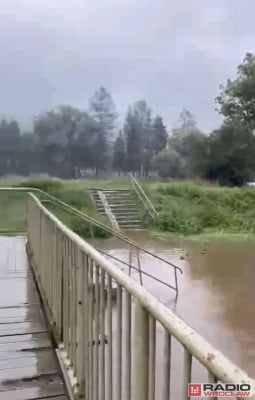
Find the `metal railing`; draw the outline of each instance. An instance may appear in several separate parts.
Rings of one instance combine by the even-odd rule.
[[[158,213],[150,200],[139,183],[138,182],[132,174],[131,176],[131,182],[133,189],[136,193],[139,199],[143,204],[144,207],[149,214],[152,219],[154,219],[158,214]]]
[[[41,202],[45,201],[50,204],[55,205],[63,210],[68,213],[78,217],[84,220],[93,226],[95,226],[113,235],[127,245],[130,246],[130,249],[135,251],[137,254],[138,263],[140,263],[139,258],[140,258],[139,254],[143,253],[150,256],[154,259],[163,263],[169,266],[173,270],[174,276],[174,284],[169,286],[176,292],[177,297],[179,292],[178,283],[178,277],[177,272],[182,273],[182,269],[178,266],[166,259],[157,255],[143,247],[138,245],[137,243],[130,238],[119,231],[101,222],[85,213],[80,211],[66,203],[55,197],[45,192],[40,189],[31,187],[0,187],[0,192],[18,192],[35,193],[44,198]]]
[[[189,399],[187,386],[192,380],[193,373],[196,369],[195,358],[207,373],[203,382],[250,383],[252,388],[252,394],[255,395],[255,382],[243,371],[239,369],[153,296],[147,290],[132,279],[90,245],[69,229],[44,207],[32,193],[29,197],[27,211],[28,253],[54,332],[60,351],[60,356],[64,363],[74,394],[86,400],[121,400]],[[183,359],[180,371],[173,363]],[[176,343],[179,350],[177,358],[172,352]],[[112,287],[117,293],[117,299],[112,299]],[[173,393],[173,387],[178,384],[180,388]]]

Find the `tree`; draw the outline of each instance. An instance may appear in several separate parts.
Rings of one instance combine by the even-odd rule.
[[[150,154],[151,142],[151,111],[147,104],[144,100],[140,100],[129,107],[125,123],[124,128],[125,137],[127,145],[127,167],[129,171],[136,172],[140,175],[146,175],[147,171],[146,167],[148,162],[147,159]]]
[[[119,176],[125,169],[125,159],[126,155],[125,150],[125,141],[122,132],[119,132],[119,134],[116,139],[114,143],[113,150],[113,169],[118,172]]]
[[[96,151],[95,155],[96,169],[96,174],[101,169],[106,169],[108,165],[109,155],[109,144],[112,140],[113,132],[115,127],[115,123],[117,116],[115,110],[115,106],[111,95],[104,87],[100,87],[93,96],[90,101],[90,111],[91,115],[94,119],[98,125],[98,132],[97,137],[95,141],[95,147]],[[100,151],[101,157],[99,154]]]
[[[221,94],[215,99],[218,104],[220,113],[225,117],[227,121],[232,121],[236,120],[240,123],[246,124],[254,130],[255,124],[255,55],[247,52],[242,64],[239,65],[237,71],[237,78],[234,80],[228,80],[225,86],[221,86]]]
[[[181,112],[179,116],[179,119],[177,128],[173,129],[172,134],[176,135],[181,134],[185,134],[192,130],[195,130],[196,128],[196,122],[195,118],[192,113],[188,110],[184,108]]]
[[[99,125],[102,131],[107,138],[111,134],[115,127],[115,123],[117,116],[115,109],[115,105],[111,95],[105,88],[101,86],[95,93],[90,100],[90,112],[92,116]]]
[[[44,171],[52,175],[63,177],[74,177],[76,160],[75,151],[76,131],[77,125],[83,115],[81,111],[75,108],[68,106],[60,106],[51,111],[43,113],[36,117],[34,124],[34,132],[36,139],[36,144],[38,149],[39,161],[39,168]]]
[[[165,149],[152,158],[152,167],[156,170],[157,170],[160,177],[163,178],[171,177],[174,178],[181,178],[185,176],[185,165],[184,161],[180,155],[179,153],[174,150],[170,149]]]
[[[220,129],[212,133],[209,139],[210,141],[207,171],[207,177],[214,180],[217,179],[221,185],[236,186],[241,186],[251,179],[254,179],[255,175],[255,137],[253,131],[246,126],[240,124],[229,122],[225,122]]]
[[[150,149],[152,154],[156,154],[158,153],[166,147],[167,143],[168,136],[166,128],[163,122],[163,120],[161,116],[157,115],[153,120],[152,122],[151,133],[151,144]]]
[[[168,148],[173,150],[177,152],[181,157],[185,165],[185,175],[188,177],[202,177],[205,175],[206,171],[208,155],[208,138],[202,132],[197,129],[188,131],[180,132],[171,136],[168,141]]]
[[[133,111],[131,107],[129,107],[124,126],[124,132],[126,143],[126,160],[127,170],[134,173],[140,172],[141,168],[142,141],[141,128],[137,115]]]
[[[8,173],[17,173],[19,170],[19,154],[20,150],[21,134],[19,126],[17,121],[13,120],[9,122],[3,118],[0,123],[0,174],[4,175]]]

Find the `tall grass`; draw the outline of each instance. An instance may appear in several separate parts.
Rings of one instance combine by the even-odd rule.
[[[73,207],[106,224],[109,222],[96,211],[92,203],[87,189],[75,185],[71,186],[64,181],[56,179],[42,179],[38,180],[32,179],[13,181],[11,186],[36,188],[57,198]],[[9,233],[26,232],[26,210],[27,192],[8,192],[0,191],[0,234]],[[49,208],[53,213],[75,232],[85,238],[96,237],[107,237],[110,235],[103,230],[92,225],[84,220],[69,213],[50,203],[45,203],[45,206]],[[48,199],[42,194],[36,193],[40,200]]]
[[[192,183],[166,183],[164,184],[155,184],[146,186],[147,191],[157,209],[159,214],[154,223],[153,227],[164,232],[168,232],[186,235],[190,235],[206,233],[247,234],[255,234],[255,190],[251,188],[224,188],[209,186],[199,185]]]

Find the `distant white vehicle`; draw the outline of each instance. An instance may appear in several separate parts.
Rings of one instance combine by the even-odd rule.
[[[255,182],[248,182],[247,185],[253,187],[255,187]]]

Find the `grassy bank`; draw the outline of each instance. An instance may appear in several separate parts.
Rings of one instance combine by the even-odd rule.
[[[171,239],[177,237],[187,237],[191,239],[220,238],[246,239],[255,236],[255,189],[249,188],[222,188],[199,183],[186,182],[164,183],[149,182],[142,185],[160,214],[152,224],[149,218],[145,216],[141,208],[141,214],[152,234],[162,238]],[[33,186],[41,189],[89,215],[107,224],[108,223],[94,208],[88,193],[88,188],[121,188],[130,187],[129,179],[93,179],[68,181],[52,180],[25,180],[16,178],[0,180],[0,186]],[[19,231],[25,231],[25,215],[26,193],[14,193],[0,192],[0,232]],[[91,237],[91,227],[88,223],[61,210],[57,206],[47,205],[63,222],[76,232],[85,238]],[[95,237],[104,237],[109,235],[100,229],[94,228],[93,233]]]
[[[0,186],[32,187],[40,189],[94,218],[108,225],[108,221],[96,211],[92,203],[87,189],[89,186],[82,187],[81,182],[77,181],[62,181],[53,179],[39,180],[24,180],[15,178],[14,180],[0,182]],[[22,232],[26,232],[26,209],[27,193],[7,192],[0,192],[0,234]],[[108,233],[101,229],[93,226],[84,220],[68,213],[54,204],[46,203],[44,204],[61,220],[74,231],[84,238],[91,238],[91,236],[98,238],[103,237],[109,237]],[[45,200],[44,196],[37,193],[36,194],[41,200]]]
[[[211,237],[251,236],[255,234],[255,190],[251,188],[226,188],[198,185],[190,183],[163,183],[161,184],[149,184],[145,186],[147,192],[158,211],[159,215],[150,227],[158,236],[170,237],[174,235],[178,235],[194,237],[198,236]]]

